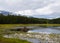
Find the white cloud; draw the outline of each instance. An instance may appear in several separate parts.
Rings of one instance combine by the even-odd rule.
[[[19,4],[24,0],[5,0],[5,3],[10,6],[12,6],[13,4],[13,6],[17,4]]]
[[[19,13],[23,15],[50,15],[54,13],[60,13],[60,2],[58,1],[53,2],[55,3],[51,3],[41,8],[34,9],[30,10],[32,9],[20,11],[17,13]],[[24,13],[22,13],[22,12],[23,12]]]
[[[35,9],[40,8],[45,6],[53,2],[52,0],[0,0],[0,6],[4,7],[4,8],[9,10],[12,11],[17,11],[22,10]]]
[[[4,10],[1,6],[0,9],[0,10]]]
[[[48,15],[53,13],[57,13],[58,12],[59,14],[60,10],[60,3],[56,2],[54,3],[52,3],[42,8],[36,9],[36,12],[43,15]]]
[[[15,12],[15,13],[23,15],[32,16],[33,14],[33,10],[23,10],[25,11],[21,11]]]
[[[33,16],[36,15],[52,15],[54,13],[60,13],[60,0],[0,0],[0,10],[3,10],[15,12],[23,15]]]
[[[34,10],[39,14],[42,15],[46,15],[54,13],[53,12],[50,8],[49,6],[47,6],[45,7]]]

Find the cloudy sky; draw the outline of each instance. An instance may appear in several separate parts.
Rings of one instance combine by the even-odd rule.
[[[18,14],[30,16],[42,18],[56,18],[60,17],[60,0],[0,0],[0,10],[2,10],[14,12]]]

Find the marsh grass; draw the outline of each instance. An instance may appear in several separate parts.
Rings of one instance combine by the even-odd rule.
[[[46,27],[52,26],[53,27],[60,26],[60,24],[0,24],[0,29],[9,29],[13,27],[17,27],[24,26],[35,26]]]
[[[31,43],[25,40],[23,40],[12,38],[3,38],[1,35],[0,38],[0,43]]]
[[[31,43],[25,40],[18,39],[12,38],[7,38],[1,37],[6,34],[9,34],[20,33],[16,31],[8,31],[8,29],[10,29],[14,27],[20,26],[24,26],[21,24],[0,24],[0,43]]]
[[[44,27],[51,26],[55,27],[56,26],[60,26],[60,24],[47,24],[49,25],[45,24],[0,24],[0,43],[31,43],[25,40],[23,40],[12,38],[3,38],[2,35],[7,34],[20,33],[27,34],[23,32],[11,31],[13,32],[9,31],[5,31],[5,30],[10,29],[14,27],[27,26],[35,26]],[[59,36],[52,34],[50,34],[51,39],[52,38],[55,37],[59,37]],[[60,41],[59,39],[58,41]]]
[[[15,32],[19,33],[21,32],[15,31],[8,31],[8,29],[13,29],[11,28],[17,27],[24,26],[22,27],[27,26],[33,26],[44,27],[51,27],[52,26],[53,27],[58,26],[56,27],[60,26],[60,24],[0,24],[0,34],[11,33],[12,34],[13,33],[17,33]]]

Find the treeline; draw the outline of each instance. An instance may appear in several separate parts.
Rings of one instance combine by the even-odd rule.
[[[55,18],[57,19],[53,19],[49,20],[49,23],[52,24],[60,24],[60,18]]]
[[[30,17],[18,15],[8,15],[10,14],[6,15],[0,14],[0,24],[44,24],[49,23],[54,24],[58,23],[56,24],[60,24],[60,18],[50,20],[50,19],[38,18]]]

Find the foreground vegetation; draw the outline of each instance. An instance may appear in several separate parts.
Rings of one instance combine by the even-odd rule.
[[[43,28],[44,26],[60,26],[60,24],[0,24],[0,35],[2,35],[2,36],[0,36],[0,43],[31,43],[25,40],[17,39],[16,38],[4,38],[4,37],[2,37],[3,35],[6,35],[7,34],[9,36],[9,34],[13,34],[13,36],[12,37],[14,37],[14,34],[17,33],[17,36],[15,36],[19,38],[21,36],[21,37],[24,37],[27,38],[28,37],[28,38],[38,38],[38,39],[43,42],[43,41],[46,41],[46,38],[50,38],[48,39],[49,42],[51,40],[51,41],[54,41],[54,43],[56,42],[60,42],[60,34],[49,34],[49,35],[46,35],[46,34],[39,34],[38,33],[36,34],[36,33],[30,33],[30,34],[27,34],[27,33],[22,33],[22,35],[20,34],[21,32],[18,32],[18,33],[15,31],[16,32],[4,31],[8,29],[10,29],[15,27],[19,27],[19,26],[42,26]],[[10,35],[11,36],[11,35]],[[20,36],[19,36],[20,35]]]
[[[23,27],[23,24],[0,24],[0,43],[31,43],[29,42],[28,41],[16,38],[4,38],[3,35],[16,33],[16,32],[5,31],[8,29],[10,29],[17,26],[21,26],[22,25]]]
[[[3,38],[1,35],[0,38],[0,43],[31,43],[25,40],[23,40],[12,38]]]

